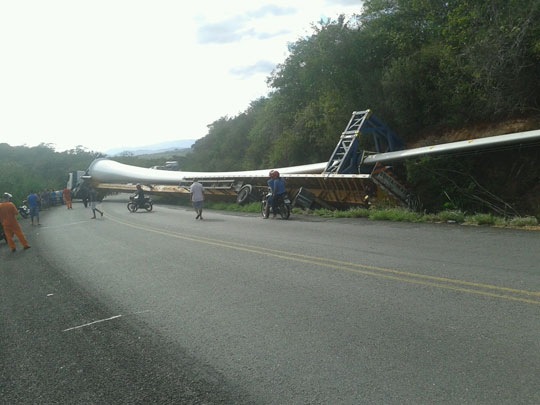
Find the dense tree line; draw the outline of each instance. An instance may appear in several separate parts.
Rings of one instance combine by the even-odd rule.
[[[192,153],[180,161],[184,170],[232,170],[283,166],[317,162],[327,160],[350,116],[352,111],[370,108],[409,144],[429,134],[479,123],[540,115],[540,2],[536,0],[445,1],[441,0],[366,0],[362,13],[348,22],[342,17],[335,21],[321,22],[313,27],[313,34],[290,45],[290,56],[276,68],[267,80],[272,91],[269,96],[255,101],[242,113],[235,117],[223,117],[211,124],[207,135],[194,144]]]
[[[19,146],[13,147],[4,143],[0,145],[0,193],[8,192],[12,194],[15,202],[19,205],[31,191],[52,190],[62,190],[66,185],[69,172],[77,170],[85,170],[94,159],[103,156],[98,153],[92,152],[80,147],[63,152],[56,152],[53,146],[49,144],[44,144],[34,147]]]
[[[3,142],[0,146],[0,195],[6,192],[12,193],[15,204],[20,204],[32,191],[53,190],[61,190],[66,186],[70,172],[78,170],[86,170],[94,159],[105,157],[102,153],[90,151],[81,146],[62,152],[57,152],[52,144],[41,144],[35,147],[19,146],[13,147]],[[126,155],[112,158],[122,163],[136,166],[147,167],[163,164],[163,158],[149,158]]]

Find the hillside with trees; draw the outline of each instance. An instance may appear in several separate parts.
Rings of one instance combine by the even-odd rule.
[[[341,19],[315,25],[313,34],[290,45],[290,56],[278,66],[267,80],[272,92],[268,97],[253,101],[244,112],[233,118],[223,117],[212,123],[207,136],[195,143],[192,154],[183,161],[183,168],[191,170],[222,170],[294,165],[327,160],[352,111],[370,108],[409,145],[427,136],[480,123],[502,122],[508,119],[538,117],[540,113],[540,9],[538,0],[493,0],[480,2],[423,0],[365,0],[363,13],[350,21]]]
[[[313,27],[313,34],[290,45],[290,56],[272,72],[267,81],[272,91],[268,97],[253,101],[247,109],[236,117],[223,117],[210,124],[208,134],[193,145],[191,154],[180,159],[182,170],[235,170],[277,167],[327,161],[352,112],[369,108],[402,138],[408,147],[446,142],[460,132],[469,138],[506,133],[496,131],[509,122],[517,123],[509,132],[540,128],[540,2],[536,0],[443,1],[435,0],[370,0],[364,2],[364,12],[347,22],[342,16],[336,21],[322,22]],[[495,193],[504,192],[504,197],[515,203],[519,195],[508,195],[508,182],[515,182],[516,169],[508,168],[502,177],[490,178],[492,174],[470,162],[464,162],[457,171],[475,168],[473,180],[487,188],[495,185]],[[539,155],[537,149],[527,152],[526,170],[520,170],[523,187],[511,187],[513,192],[530,191],[531,185],[540,180],[537,164]],[[448,184],[458,181],[455,191],[471,186],[470,172],[460,172],[462,179],[448,178]],[[499,167],[513,164],[515,158],[507,154],[494,161]],[[540,199],[540,191],[536,191],[524,209],[529,212]],[[427,206],[435,208],[444,202],[440,199]],[[473,205],[475,209],[489,208],[483,204]],[[434,183],[441,180],[436,174],[430,181]],[[441,195],[440,189],[425,192]],[[408,178],[412,184],[419,184],[418,179]],[[425,161],[426,173],[433,172]],[[409,176],[420,171],[409,170]]]
[[[55,151],[52,145],[44,144],[34,147],[19,146],[13,147],[4,143],[0,143],[0,193],[8,192],[12,194],[15,203],[20,204],[32,191],[53,190],[60,190],[64,188],[68,179],[68,173],[77,170],[85,170],[94,159],[103,155],[88,151],[84,148],[80,147],[60,153]]]

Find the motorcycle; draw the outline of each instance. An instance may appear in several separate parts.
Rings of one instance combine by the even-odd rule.
[[[18,207],[19,214],[24,218],[28,218],[30,214],[30,211],[26,204],[26,200],[22,202],[24,204]]]
[[[285,220],[289,218],[292,210],[292,205],[290,200],[287,194],[285,194],[282,200],[277,207],[277,212],[272,213],[276,216],[279,212],[280,217]],[[263,195],[261,203],[261,214],[264,219],[266,219],[270,216],[271,204],[269,204],[269,200],[272,195],[270,188],[269,188],[267,193]]]
[[[140,208],[144,208],[148,212],[152,211],[153,207],[153,203],[151,199],[149,197],[145,197],[143,202],[138,201],[138,198],[135,196],[130,196],[130,201],[127,205],[128,210],[131,212],[135,212]]]

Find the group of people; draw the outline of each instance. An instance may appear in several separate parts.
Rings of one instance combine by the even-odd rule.
[[[27,198],[28,208],[29,208],[32,225],[34,225],[34,220],[40,225],[39,213],[41,209],[44,209],[58,204],[65,204],[68,209],[73,209],[71,191],[68,187],[58,192],[53,191],[35,192],[33,190]]]
[[[16,252],[16,248],[12,235],[16,235],[25,249],[30,247],[17,221],[16,217],[18,210],[10,200],[12,196],[8,193],[4,193],[0,207],[0,221],[3,226],[7,241],[12,251]],[[269,179],[267,183],[272,192],[269,202],[272,208],[272,218],[276,218],[277,208],[282,201],[286,193],[285,181],[277,170],[271,170],[269,173]],[[44,192],[40,193],[32,192],[27,199],[29,207],[31,220],[34,226],[34,218],[39,226],[39,212],[41,207],[46,207],[52,199],[53,193],[56,200],[56,192]],[[204,189],[201,183],[195,178],[189,189],[192,204],[196,213],[195,219],[203,220],[202,214],[204,203]],[[93,215],[91,219],[97,218],[96,213],[103,217],[103,211],[97,208],[97,193],[95,189],[90,189],[89,196],[90,205]],[[61,192],[61,197],[68,209],[72,209],[72,203],[71,192],[67,187]],[[145,199],[144,192],[141,185],[137,183],[137,199],[138,203],[143,204]]]
[[[201,183],[196,179],[194,179],[190,187],[189,191],[191,195],[191,200],[196,213],[196,219],[203,220],[202,214],[203,210],[204,202],[204,189]],[[136,203],[142,206],[145,200],[144,191],[141,185],[137,183],[136,188]]]
[[[65,188],[62,190],[55,190],[33,191],[32,194],[34,194],[38,197],[39,207],[41,209],[45,209],[52,206],[61,205],[65,204],[71,210],[71,191],[69,188]]]
[[[285,180],[280,175],[279,171],[275,170],[271,170],[269,173],[269,179],[267,182],[268,186],[271,190],[271,196],[268,202],[272,209],[272,218],[275,219],[277,212],[277,208],[284,199],[286,194],[286,187]],[[201,183],[195,178],[189,190],[191,195],[191,201],[196,213],[196,219],[203,220],[202,214],[204,202],[204,189]]]
[[[269,179],[267,182],[268,186],[271,190],[271,196],[268,202],[272,209],[272,219],[276,219],[277,208],[284,199],[286,195],[286,186],[285,179],[281,177],[279,171],[275,170],[271,170],[269,173]],[[204,189],[201,183],[195,178],[189,190],[191,195],[191,200],[196,213],[196,219],[203,220],[202,214],[204,202]]]
[[[0,204],[0,226],[2,226],[6,240],[12,252],[16,252],[16,247],[13,237],[15,234],[25,250],[31,247],[21,229],[16,217],[19,213],[19,209],[11,202],[12,195],[6,192],[2,196]],[[36,223],[39,227],[40,223],[40,210],[59,204],[65,204],[68,209],[73,209],[72,202],[71,189],[65,188],[60,191],[46,191],[38,192],[32,191],[28,196],[26,200],[32,225]]]

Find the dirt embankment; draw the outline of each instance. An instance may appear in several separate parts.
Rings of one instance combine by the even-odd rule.
[[[509,120],[501,122],[493,122],[474,125],[466,128],[454,130],[440,130],[430,131],[423,134],[422,138],[409,145],[410,148],[429,146],[437,144],[447,143],[487,137],[515,133],[540,129],[540,116],[533,118],[526,118]]]

